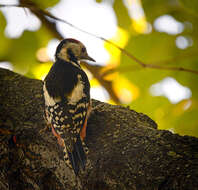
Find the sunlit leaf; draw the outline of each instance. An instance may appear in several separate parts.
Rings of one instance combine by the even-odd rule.
[[[52,63],[50,62],[42,64],[38,64],[32,68],[32,73],[34,76],[34,78],[38,79],[43,80],[49,71],[52,65]]]
[[[96,87],[100,85],[100,83],[98,82],[99,81],[94,78],[90,80],[90,84],[92,87]]]
[[[133,100],[137,99],[137,98],[139,95],[139,91],[138,87],[131,82],[126,78],[121,75],[117,75],[113,80],[113,88],[115,92],[118,96],[119,97],[121,102],[127,104],[125,103],[129,103]]]
[[[128,13],[128,11],[126,7],[124,6],[123,1],[119,0],[115,0],[113,6],[117,19],[118,23],[118,26],[125,29],[129,29],[131,25],[131,19]]]
[[[167,14],[175,7],[173,6],[177,4],[177,0],[141,0],[146,16],[146,17],[149,22],[153,22],[153,20],[154,20],[158,17],[164,14]]]
[[[119,46],[119,47],[124,48],[128,41],[129,35],[127,31],[123,29],[118,27],[117,30],[116,35],[111,39],[109,40],[111,41]],[[105,43],[105,47],[111,55],[109,63],[110,64],[116,66],[114,65],[119,65],[119,64],[118,60],[120,59],[121,51],[117,48],[106,42]]]
[[[103,1],[101,0],[96,0],[97,3],[101,3]]]
[[[135,31],[139,33],[146,33],[148,28],[148,27],[145,17],[141,17],[143,18],[140,18],[136,20],[133,21],[132,25]]]
[[[60,1],[58,0],[41,0],[43,1],[39,0],[31,0],[39,6],[39,7],[44,9],[45,8],[51,7],[55,5]]]
[[[0,59],[3,60],[5,59],[6,60],[4,57],[4,55],[7,51],[9,46],[9,41],[10,41],[5,35],[6,20],[3,14],[2,13],[1,11],[0,13],[0,22],[1,20],[0,29],[0,37],[1,35],[0,40],[1,38],[0,42],[1,44]]]

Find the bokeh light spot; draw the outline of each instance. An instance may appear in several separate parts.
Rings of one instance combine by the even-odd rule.
[[[163,15],[159,17],[154,21],[154,26],[156,30],[160,32],[164,32],[169,34],[171,35],[175,35],[180,33],[183,32],[184,28],[184,27],[183,23],[179,22],[173,17],[169,15]]]
[[[190,89],[187,87],[183,86],[179,83],[173,78],[169,77],[166,77],[166,78],[156,84],[152,85],[150,88],[150,93],[154,96],[164,96],[168,98],[171,103],[175,104],[181,101],[182,100],[190,98],[192,94]]]

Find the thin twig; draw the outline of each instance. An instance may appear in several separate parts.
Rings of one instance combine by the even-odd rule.
[[[62,22],[77,30],[87,34],[94,37],[102,40],[110,44],[118,49],[124,54],[143,67],[146,68],[158,69],[163,70],[171,70],[188,72],[193,73],[198,75],[198,71],[196,70],[180,67],[170,67],[158,65],[152,64],[147,64],[143,62],[137,58],[129,52],[113,42],[104,38],[94,34],[86,31],[74,25],[67,21],[57,17],[53,15],[47,11],[34,6],[34,9],[31,8],[32,3],[27,3],[29,4],[24,3],[24,0],[23,3],[19,5],[10,5],[0,4],[0,7],[24,7],[28,8],[32,11],[35,12],[34,10],[36,7],[37,11],[38,11],[44,15],[55,20]]]
[[[169,70],[180,71],[193,73],[198,75],[198,71],[194,70],[181,67],[162,66],[158,65],[149,64],[145,64],[144,68],[160,69],[161,70]],[[132,67],[132,64],[131,66],[119,67],[112,68],[105,71],[101,73],[101,76],[104,77],[108,75],[119,71],[120,72],[129,72],[139,69],[136,67],[137,68]]]
[[[146,63],[144,67],[149,68],[157,69],[170,70],[181,71],[188,72],[196,74],[198,73],[198,71],[190,69],[186,69],[182,67],[178,67],[164,66],[176,61],[188,59],[190,57],[192,57],[197,56],[197,52],[196,51],[190,52],[189,52],[185,54],[183,53],[182,55],[176,56],[170,59],[147,64],[146,66]],[[107,69],[101,73],[102,77],[104,77],[110,74],[117,72],[129,72],[139,70],[141,69],[141,67],[137,67],[137,65],[133,65],[135,64],[126,66],[118,67],[120,66]],[[163,68],[153,68],[155,67],[159,67],[158,66]],[[154,65],[154,67],[152,66]]]
[[[170,67],[157,65],[149,64],[147,64],[146,67],[149,68],[157,69],[168,70],[182,71],[186,72],[190,72],[198,75],[198,71],[194,70],[181,67]]]

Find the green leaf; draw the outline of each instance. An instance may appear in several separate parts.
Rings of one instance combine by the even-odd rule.
[[[180,0],[178,1],[182,4],[180,5],[183,5],[184,8],[189,10],[189,11],[197,16],[198,16],[198,1],[196,0],[189,0],[191,1],[187,0]]]
[[[7,51],[9,45],[9,41],[11,41],[7,38],[6,37],[4,32],[5,30],[6,24],[6,20],[4,16],[0,10],[0,22],[1,20],[0,29],[0,37],[1,35],[0,39],[1,38],[0,42],[1,44],[0,59],[3,60],[4,60],[4,56],[3,58],[4,55]]]
[[[5,59],[11,62],[14,66],[14,70],[21,73],[26,73],[33,64],[35,64],[36,60],[35,55],[36,51],[39,46],[38,41],[34,32],[25,31],[21,37],[17,39],[14,39],[10,40],[9,47],[7,50],[6,54],[4,55]]]
[[[43,9],[54,6],[55,5],[60,1],[58,0],[41,0],[43,1],[39,0],[31,0],[39,6],[39,7]]]
[[[183,113],[180,117],[176,117],[175,120],[174,127],[175,125],[175,131],[180,134],[185,135],[189,135],[198,137],[198,129],[197,120],[194,118],[197,118],[198,109],[194,109],[196,108],[192,109],[188,111],[188,110]]]
[[[115,0],[113,6],[117,19],[119,27],[126,29],[129,29],[131,26],[131,19],[128,13],[128,11],[126,7],[124,6],[123,1],[119,0]]]
[[[177,4],[177,0],[142,0],[142,5],[148,21],[151,22],[152,22],[158,17],[165,14],[169,14],[170,10],[171,12],[175,4]]]
[[[96,0],[97,3],[100,3],[104,0]]]

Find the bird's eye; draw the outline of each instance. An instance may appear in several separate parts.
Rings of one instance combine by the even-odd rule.
[[[86,52],[86,48],[84,46],[81,51],[83,52],[81,53],[85,53]]]

